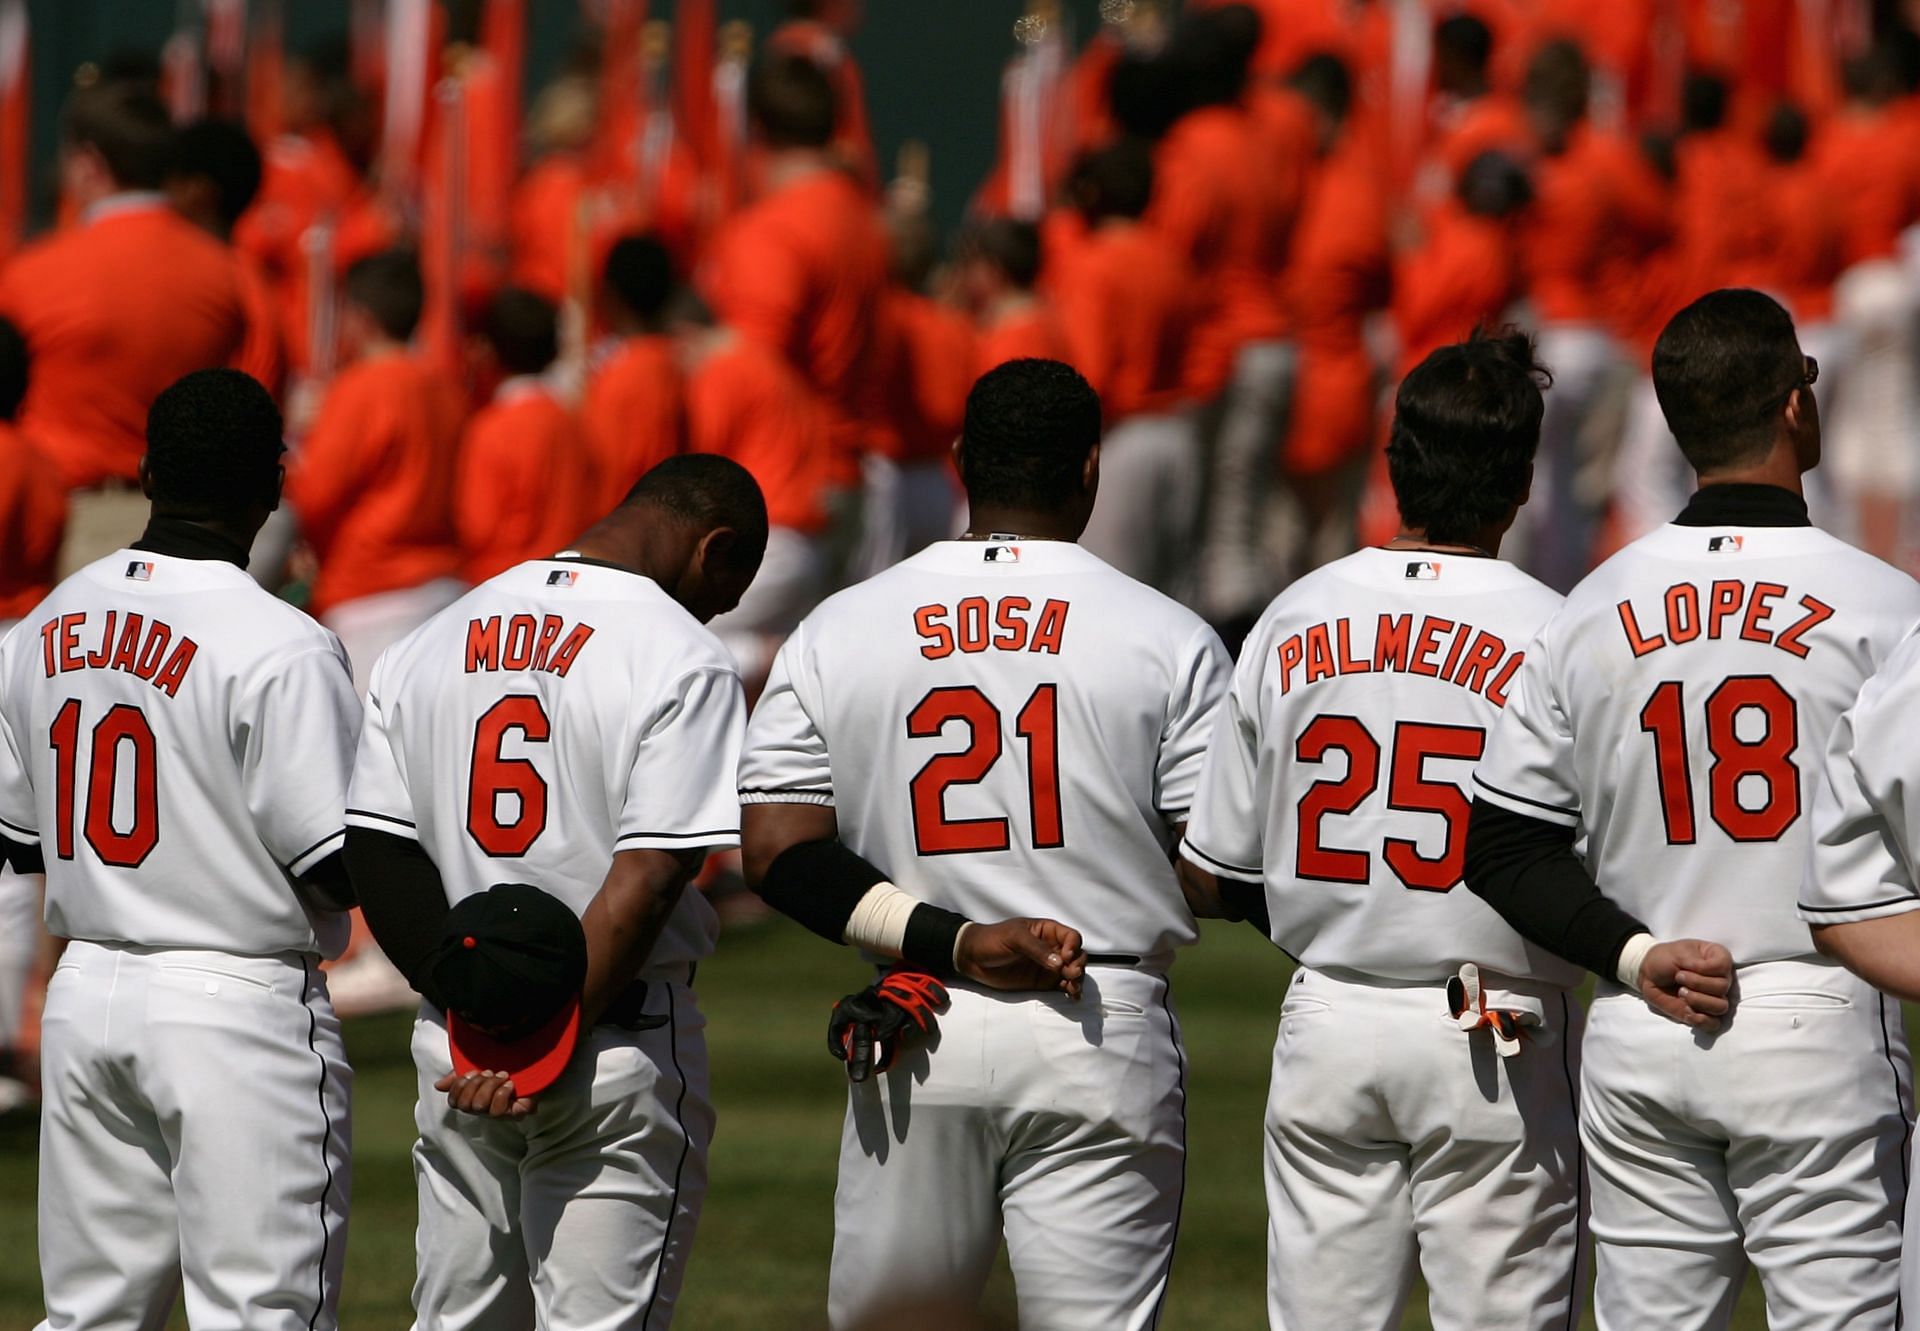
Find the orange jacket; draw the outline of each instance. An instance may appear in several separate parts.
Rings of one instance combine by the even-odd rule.
[[[313,426],[289,467],[286,496],[321,564],[312,599],[313,613],[320,614],[343,601],[408,588],[460,572],[452,503],[462,410],[459,390],[415,357],[393,352],[364,360],[344,370],[332,381]]]
[[[32,373],[19,424],[59,467],[71,486],[88,486],[111,478],[132,481],[143,452],[147,408],[161,391],[192,370],[230,365],[245,336],[246,317],[236,265],[228,249],[151,196],[126,196],[78,227],[54,233],[19,252],[0,274],[0,311],[21,328],[32,359]]]
[[[1609,281],[1622,266],[1629,270],[1665,238],[1670,221],[1664,187],[1633,145],[1623,139],[1600,134],[1584,124],[1576,129],[1562,154],[1537,158],[1532,167],[1535,198],[1520,235],[1529,288],[1541,322],[1615,325],[1621,316],[1617,289]]]
[[[758,343],[738,336],[703,358],[690,370],[685,388],[690,451],[728,456],[751,472],[765,494],[770,524],[810,533],[824,529],[827,517],[822,501],[831,455],[827,417],[820,403],[783,360]]]
[[[1816,136],[1809,156],[1830,197],[1843,201],[1843,266],[1850,267],[1861,262],[1894,257],[1899,252],[1901,232],[1920,215],[1920,196],[1910,167],[1904,165],[1915,148],[1911,122],[1894,107],[1871,111],[1848,107],[1831,118]]]
[[[1757,144],[1738,130],[1723,129],[1686,135],[1676,144],[1675,239],[1687,289],[1677,293],[1684,302],[1721,287],[1759,287],[1766,283],[1774,270],[1773,238],[1769,226],[1769,188],[1772,182],[1766,159]]]
[[[1833,196],[1812,164],[1804,161],[1788,165],[1770,164],[1766,194],[1772,271],[1762,288],[1778,291],[1798,324],[1826,323],[1833,314],[1833,286],[1842,269],[1846,222],[1844,202]]]
[[[565,407],[537,379],[519,378],[503,382],[493,401],[468,422],[461,448],[453,513],[467,581],[477,584],[521,562],[550,555],[566,547],[598,516],[592,460],[580,428]]]
[[[1397,380],[1441,346],[1463,340],[1478,327],[1493,325],[1516,296],[1518,272],[1513,251],[1513,227],[1509,222],[1472,215],[1455,201],[1438,208],[1429,219],[1425,243],[1417,250],[1402,254],[1394,268],[1392,313],[1402,345]]]
[[[514,188],[510,213],[511,280],[515,286],[534,291],[557,304],[569,296],[574,246],[583,239],[581,205],[587,186],[587,163],[576,155],[555,153],[542,158],[521,176]],[[582,254],[578,260],[584,267],[588,259]]]
[[[1101,396],[1104,416],[1110,424],[1136,414],[1168,411],[1183,400],[1185,356],[1194,315],[1191,278],[1181,255],[1159,232],[1137,223],[1109,222],[1091,231],[1056,271],[1053,290],[1072,363]]]
[[[977,334],[973,371],[976,378],[1009,361],[1026,358],[1040,358],[1071,362],[1071,354],[1060,320],[1050,304],[1040,301],[1012,312],[982,327]]]
[[[277,401],[284,402],[288,371],[286,351],[280,323],[280,307],[264,274],[255,260],[243,252],[236,251],[235,256],[246,323],[244,338],[235,356],[234,367],[248,373],[269,390]]]
[[[780,354],[825,401],[834,442],[836,484],[858,484],[857,454],[871,443],[879,418],[875,331],[886,280],[887,244],[869,197],[854,180],[837,171],[821,171],[791,182],[735,216],[718,234],[703,269],[703,287],[721,322]]]
[[[581,421],[594,464],[598,504],[605,511],[612,511],[640,477],[666,458],[685,450],[685,430],[682,378],[673,341],[665,336],[652,335],[626,338],[595,371],[589,381]]]
[[[1146,220],[1187,260],[1202,305],[1186,363],[1186,391],[1197,401],[1217,396],[1231,376],[1235,354],[1243,343],[1281,336],[1287,327],[1276,289],[1298,200],[1281,192],[1281,178],[1270,168],[1275,146],[1244,107],[1212,105],[1184,116],[1156,146],[1153,201]]]
[[[58,469],[8,422],[0,422],[0,623],[22,617],[52,589],[67,518],[67,493]]]
[[[882,299],[882,342],[880,377],[884,388],[887,429],[882,442],[882,452],[899,460],[916,461],[944,457],[959,434],[968,393],[974,380],[975,336],[971,322],[960,312],[912,291],[891,286]]]

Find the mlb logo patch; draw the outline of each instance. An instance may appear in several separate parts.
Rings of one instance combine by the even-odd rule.
[[[129,562],[125,575],[126,579],[140,581],[150,581],[154,566],[150,561],[136,561]]]
[[[1708,552],[1712,554],[1728,554],[1739,553],[1743,547],[1743,537],[1736,534],[1712,536],[1708,544]]]
[[[1408,562],[1404,577],[1409,580],[1437,580],[1441,575],[1442,564],[1437,561],[1417,560]]]
[[[988,545],[984,555],[985,562],[1001,564],[1016,564],[1020,562],[1020,551],[1018,546],[1010,545]]]
[[[575,585],[577,575],[575,571],[569,570],[554,570],[549,573],[547,581],[549,587],[569,588]]]

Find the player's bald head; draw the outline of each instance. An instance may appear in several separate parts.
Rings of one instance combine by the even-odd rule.
[[[1704,475],[1761,459],[1773,448],[1786,427],[1784,413],[1789,401],[1806,382],[1807,368],[1790,315],[1777,301],[1759,291],[1726,288],[1705,295],[1676,314],[1661,333],[1652,356],[1653,384],[1665,419],[1689,464]]]
[[[217,521],[243,525],[263,519],[277,505],[284,448],[282,417],[269,392],[248,374],[228,368],[192,372],[163,391],[153,402],[147,419],[147,451],[140,470],[156,514],[198,521]]]
[[[1058,361],[1033,358],[1010,361],[978,379],[967,399],[960,450],[961,476],[974,509],[1002,509],[1044,514],[1062,513],[1087,500],[1086,465],[1101,436],[1101,408],[1098,396],[1085,379],[1071,367]]]
[[[629,492],[621,506],[623,510],[665,516],[703,534],[724,529],[738,534],[728,556],[735,567],[757,568],[767,543],[768,519],[764,496],[752,474],[733,460],[710,454],[684,454],[667,459],[644,474]]]

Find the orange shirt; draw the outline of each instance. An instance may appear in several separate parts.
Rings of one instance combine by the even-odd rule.
[[[1630,269],[1665,237],[1669,221],[1664,186],[1634,147],[1623,139],[1602,135],[1583,125],[1575,130],[1564,152],[1533,162],[1534,201],[1520,235],[1529,288],[1542,323],[1612,323],[1619,317],[1619,301],[1608,280],[1622,264]]]
[[[0,623],[24,616],[52,589],[67,518],[67,491],[57,468],[9,423],[0,420]]]
[[[510,216],[511,281],[514,285],[533,291],[558,304],[568,296],[572,276],[571,257],[581,227],[580,204],[586,189],[587,164],[576,155],[555,153],[542,158],[525,173],[514,187]]]
[[[1309,190],[1296,235],[1286,291],[1302,355],[1285,459],[1294,472],[1317,472],[1339,464],[1369,443],[1374,419],[1376,371],[1363,334],[1368,315],[1386,304],[1390,272],[1384,203],[1373,157],[1362,140],[1348,137],[1322,165]]]
[[[1774,268],[1768,206],[1769,169],[1762,151],[1749,137],[1732,129],[1684,135],[1676,145],[1675,238],[1683,274],[1683,289],[1676,294],[1685,302],[1721,287],[1759,287],[1767,281]]]
[[[703,272],[703,287],[721,322],[780,354],[824,400],[835,444],[835,483],[858,484],[858,452],[869,444],[879,416],[875,330],[886,274],[887,243],[868,195],[851,178],[837,171],[819,171],[794,180],[735,216],[716,238]]]
[[[1013,359],[1038,358],[1071,362],[1071,356],[1061,324],[1053,309],[1043,301],[1035,301],[1010,312],[981,328],[977,336],[973,372],[976,378]]]
[[[1438,208],[1429,220],[1426,242],[1420,249],[1402,255],[1394,269],[1392,314],[1402,343],[1398,379],[1441,346],[1466,339],[1477,327],[1494,325],[1516,295],[1518,273],[1513,251],[1513,226],[1505,221],[1472,215],[1456,202]]]
[[[892,286],[882,298],[882,343],[880,379],[883,386],[888,430],[881,450],[897,460],[916,461],[944,457],[959,434],[967,396],[974,382],[975,336],[971,322],[960,312],[914,292]]]
[[[1843,264],[1847,267],[1869,260],[1892,258],[1899,252],[1901,232],[1920,215],[1920,205],[1910,167],[1905,167],[1914,137],[1905,118],[1891,109],[1870,111],[1849,107],[1834,115],[1816,137],[1810,157],[1831,198],[1843,201]]]
[[[1182,257],[1160,233],[1140,224],[1110,221],[1089,232],[1056,274],[1054,292],[1072,363],[1100,394],[1105,417],[1109,423],[1137,414],[1170,410],[1183,399],[1185,353],[1194,317],[1191,279]]]
[[[1244,342],[1280,337],[1286,326],[1275,284],[1281,270],[1296,201],[1281,194],[1268,163],[1275,150],[1251,115],[1239,106],[1211,106],[1185,115],[1156,146],[1153,200],[1146,219],[1188,260],[1203,304],[1186,365],[1187,392],[1198,401],[1215,397],[1231,376],[1235,354]]]
[[[1477,156],[1490,151],[1503,151],[1519,159],[1525,157],[1531,136],[1524,108],[1517,99],[1497,92],[1464,101],[1454,101],[1437,111],[1428,156],[1444,173],[1445,186],[1451,188]]]
[[[1816,169],[1807,161],[1787,165],[1771,164],[1766,192],[1772,273],[1762,286],[1779,293],[1798,324],[1825,323],[1833,314],[1833,285],[1842,270],[1845,220],[1843,202],[1830,194]]]
[[[454,510],[466,579],[475,585],[523,561],[548,556],[564,548],[602,514],[595,501],[595,479],[588,447],[572,414],[537,380],[524,376],[504,382],[489,405],[479,411],[468,424],[461,446]]]
[[[277,401],[284,402],[287,379],[287,357],[280,326],[280,310],[268,281],[256,261],[243,252],[234,251],[246,321],[244,337],[233,362],[234,367],[249,374],[269,390]]]
[[[413,356],[395,352],[373,357],[346,368],[331,382],[315,422],[289,467],[286,496],[321,564],[311,603],[317,615],[344,601],[407,588],[460,573],[452,504],[462,409],[459,390]]]
[[[730,343],[704,357],[688,374],[685,391],[690,451],[726,455],[753,474],[767,500],[769,524],[814,533],[827,526],[822,499],[831,458],[828,419],[819,401],[781,358],[747,338],[734,337]]]
[[[626,338],[599,366],[590,378],[582,411],[582,425],[593,460],[599,504],[606,512],[614,508],[643,474],[668,457],[685,450],[682,377],[673,340],[660,334]]]
[[[132,481],[143,452],[147,408],[160,392],[190,371],[230,364],[245,334],[246,318],[236,266],[226,247],[174,213],[153,195],[111,200],[79,227],[54,233],[19,252],[0,275],[0,309],[24,334],[33,368],[19,424],[59,467],[71,486],[89,486],[111,478]]]

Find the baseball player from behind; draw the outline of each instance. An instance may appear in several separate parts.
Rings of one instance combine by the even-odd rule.
[[[261,590],[245,572],[249,544],[279,500],[282,422],[266,389],[236,370],[189,374],[154,400],[140,474],[153,511],[142,539],[68,577],[0,643],[0,840],[37,845],[47,867],[47,927],[70,943],[50,983],[44,1023],[38,1243],[50,1331],[163,1326],[184,1281],[187,1317],[196,1331],[304,1331],[335,1327],[348,1198],[348,1070],[318,962],[345,944],[344,808],[359,712],[345,655],[332,633]]]
[[[419,1205],[416,1325],[424,1331],[540,1327],[556,1331],[656,1331],[669,1326],[704,1194],[713,1117],[694,968],[713,948],[717,920],[703,895],[683,890],[708,850],[739,844],[733,773],[745,724],[745,700],[730,658],[702,623],[734,605],[759,566],[767,532],[764,500],[748,472],[726,459],[686,455],[659,464],[570,551],[520,564],[481,584],[385,653],[373,670],[347,816],[350,862],[375,938],[425,998],[412,1041],[419,1080],[415,1166]],[[574,945],[539,918],[543,893],[582,919],[586,962],[576,977],[563,968],[535,986],[522,953],[552,959]],[[477,1058],[461,1024],[499,1035],[558,1015],[560,1019]],[[466,921],[469,898],[525,895],[523,906]],[[502,1010],[497,974],[519,976],[526,1011]]]
[[[1701,485],[1679,518],[1632,544],[1581,583],[1528,651],[1476,773],[1466,880],[1525,936],[1601,976],[1582,1050],[1581,1128],[1589,1162],[1597,1266],[1596,1315],[1601,1330],[1726,1327],[1749,1262],[1758,1271],[1773,1328],[1887,1329],[1899,1326],[1898,1259],[1911,1079],[1899,1019],[1867,985],[1816,953],[1793,907],[1808,849],[1808,812],[1824,748],[1837,719],[1920,615],[1920,585],[1809,525],[1799,478],[1821,455],[1815,364],[1802,354],[1786,311],[1756,291],[1722,290],[1703,297],[1672,318],[1655,347],[1652,371],[1663,414]]]
[[[1580,971],[1525,941],[1461,885],[1472,769],[1531,640],[1561,597],[1495,556],[1527,495],[1544,406],[1529,340],[1511,335],[1439,348],[1399,388],[1387,456],[1403,527],[1388,546],[1358,552],[1299,581],[1268,608],[1250,636],[1214,735],[1183,849],[1203,912],[1264,919],[1276,944],[1301,962],[1282,1010],[1266,1120],[1270,1324],[1277,1330],[1398,1328],[1418,1262],[1436,1328],[1559,1328],[1577,1317],[1582,1190],[1574,1098],[1580,1011],[1566,993]]]
[[[1057,361],[1017,360],[988,373],[972,389],[958,455],[972,510],[970,538],[940,543],[819,607],[785,644],[751,726],[741,779],[747,876],[773,904],[823,935],[945,979],[894,975],[836,1012],[834,1042],[859,1078],[865,1040],[877,1036],[883,1074],[852,1085],[842,1147],[828,1313],[835,1328],[867,1325],[907,1305],[977,1301],[1004,1231],[1024,1327],[1045,1331],[1141,1331],[1159,1320],[1182,1198],[1185,1133],[1184,1059],[1166,977],[1176,950],[1197,935],[1170,861],[1231,665],[1215,634],[1194,615],[1077,546],[1097,489],[1101,405],[1086,381]],[[1079,932],[1045,922],[970,924],[1044,913]]]

